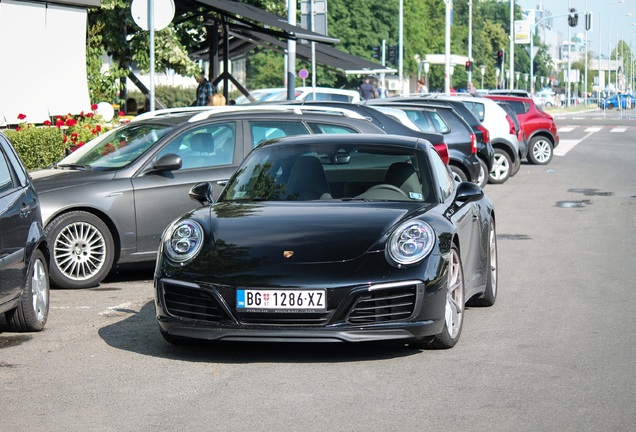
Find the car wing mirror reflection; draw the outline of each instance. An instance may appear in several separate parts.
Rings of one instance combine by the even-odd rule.
[[[213,187],[211,183],[207,182],[203,182],[195,185],[189,190],[189,195],[193,200],[197,201],[203,205],[208,205],[214,203],[213,194]]]

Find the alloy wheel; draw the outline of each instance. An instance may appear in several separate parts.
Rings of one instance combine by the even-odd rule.
[[[79,281],[89,279],[103,267],[105,258],[105,240],[100,231],[94,226],[85,222],[75,222],[64,227],[60,232],[54,242],[54,257],[56,265],[63,274],[70,279]]]

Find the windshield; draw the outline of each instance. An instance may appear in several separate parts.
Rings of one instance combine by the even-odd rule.
[[[112,130],[90,141],[76,151],[59,162],[57,166],[83,166],[95,170],[113,170],[125,167],[134,162],[160,139],[175,127],[174,125],[154,124],[130,124]]]
[[[432,184],[424,153],[411,148],[345,143],[322,143],[322,144],[283,146],[265,146],[252,152],[230,181],[220,197],[219,201],[295,201],[316,200],[411,201],[425,202],[432,197]]]

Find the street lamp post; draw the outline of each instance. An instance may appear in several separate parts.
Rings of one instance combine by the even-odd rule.
[[[445,93],[448,94],[450,93],[451,68],[450,59],[450,46],[451,6],[451,0],[444,0],[445,4]]]
[[[486,67],[487,66],[484,65],[480,66],[481,78],[481,89],[485,88],[484,87],[484,76],[486,71]]]
[[[430,91],[429,88],[429,84],[428,75],[430,68],[430,62],[427,60],[423,60],[425,61],[422,61],[424,73],[426,90],[427,92]]]

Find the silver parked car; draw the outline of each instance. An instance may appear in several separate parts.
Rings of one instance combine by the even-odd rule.
[[[196,202],[190,199],[188,192],[193,185],[204,181],[213,183],[215,196],[219,195],[225,183],[252,148],[262,141],[285,136],[321,133],[385,133],[361,115],[343,110],[289,106],[261,106],[256,107],[185,112],[174,114],[160,112],[150,118],[133,122],[113,130],[86,144],[51,168],[33,172],[32,176],[40,197],[45,228],[50,244],[51,258],[51,281],[56,287],[83,288],[98,285],[115,265],[154,262],[162,233],[172,220],[197,206]]]

